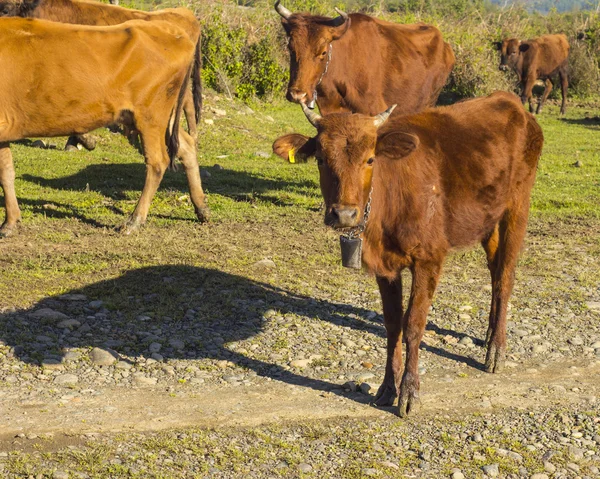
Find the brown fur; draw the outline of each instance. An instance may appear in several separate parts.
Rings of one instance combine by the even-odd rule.
[[[489,321],[486,369],[491,372],[499,371],[503,363],[506,346],[506,309],[513,285],[515,267],[527,224],[530,195],[543,142],[542,131],[532,115],[524,111],[517,97],[504,92],[408,116],[393,116],[377,130],[372,117],[347,113],[324,116],[319,123],[313,151],[319,162],[321,188],[326,206],[325,223],[337,227],[353,227],[363,222],[363,211],[372,186],[371,212],[363,236],[363,266],[376,275],[381,294],[388,340],[388,354],[385,378],[377,396],[377,404],[389,406],[400,393],[400,414],[408,413],[419,393],[418,350],[425,328],[427,315],[446,255],[450,250],[481,243],[486,250],[492,281],[492,303]],[[291,134],[276,140],[273,150],[286,159],[288,145],[299,146],[302,136]],[[407,310],[403,311],[401,271],[408,267],[412,274],[411,294]],[[406,367],[402,376],[402,335],[407,343]]]
[[[47,20],[64,23],[86,25],[105,26],[116,25],[131,20],[158,21],[165,21],[172,22],[185,30],[190,39],[197,47],[192,66],[192,95],[186,90],[184,109],[190,135],[197,140],[197,123],[199,119],[202,103],[202,92],[200,74],[201,66],[200,37],[201,32],[199,22],[191,11],[185,8],[167,9],[151,12],[129,9],[90,0],[31,0],[19,1],[9,0],[0,2],[0,16],[17,16]]]
[[[453,67],[455,59],[451,47],[443,41],[440,31],[431,25],[420,24],[410,25],[399,25],[358,13],[350,14],[348,21],[335,27],[336,19],[299,13],[281,21],[289,39],[290,59],[290,78],[287,97],[289,101],[312,101],[315,88],[317,92],[317,103],[322,114],[346,111],[373,115],[382,111],[392,104],[398,104],[397,114],[413,113],[434,105]],[[317,82],[324,71],[328,56],[327,50],[330,43],[332,51],[330,64],[318,87]],[[305,92],[305,97],[299,98]]]
[[[20,214],[14,189],[14,170],[9,142],[31,137],[48,137],[82,133],[117,122],[124,118],[132,118],[142,138],[147,167],[146,181],[140,200],[127,225],[127,233],[145,222],[150,203],[170,160],[167,148],[180,156],[187,174],[193,203],[200,219],[204,219],[206,212],[199,174],[194,140],[177,124],[170,126],[180,113],[182,92],[186,87],[195,47],[183,29],[170,22],[131,21],[116,26],[98,27],[64,24],[34,19],[0,18],[0,43],[2,47],[0,58],[0,90],[11,93],[0,96],[0,184],[4,191],[6,203],[6,219],[0,230],[0,236],[5,236],[13,231],[20,218]]]
[[[529,100],[530,113],[534,111],[532,91],[535,83],[538,79],[544,80],[545,88],[535,113],[540,113],[543,106],[554,85],[554,77],[558,75],[561,81],[562,101],[560,113],[564,114],[566,110],[566,103],[568,83],[568,57],[570,48],[566,37],[563,33],[543,36],[522,42],[515,38],[506,39],[502,42],[494,44],[501,54],[500,70],[512,69],[517,75],[522,88],[521,99],[523,104]]]

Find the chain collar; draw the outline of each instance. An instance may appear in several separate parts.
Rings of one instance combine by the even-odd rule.
[[[325,68],[319,79],[317,83],[314,91],[313,100],[309,103],[307,105],[310,109],[314,109],[316,101],[318,96],[317,91],[318,86],[321,84],[323,78],[327,72],[331,60],[332,54],[332,44],[330,43],[328,47],[328,57]]]
[[[368,200],[365,206],[363,220],[359,225],[353,228],[344,235],[349,239],[353,239],[359,237],[364,231],[366,227],[369,217],[371,210],[372,194],[373,188],[372,184],[369,194]]]

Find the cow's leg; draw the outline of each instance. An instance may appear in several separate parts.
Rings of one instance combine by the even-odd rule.
[[[534,113],[532,98],[532,94],[533,88],[535,84],[536,79],[533,77],[526,77],[523,82],[523,88],[521,96],[521,100],[523,105],[529,100],[529,107],[530,113]]]
[[[536,114],[540,114],[542,110],[542,108],[553,88],[553,84],[552,80],[549,78],[545,80],[545,86],[544,91],[542,97],[541,97],[537,107]]]
[[[486,346],[490,341],[495,328],[496,314],[496,309],[495,292],[497,287],[496,276],[496,272],[498,260],[497,249],[498,251],[499,235],[498,225],[497,224],[491,234],[482,241],[482,245],[486,253],[488,268],[490,272],[492,284],[491,306],[490,309],[488,329],[486,335]]]
[[[406,362],[400,388],[399,405],[399,416],[405,417],[414,407],[417,400],[420,386],[418,370],[419,347],[425,330],[427,315],[441,271],[442,260],[438,262],[416,262],[412,269],[412,286],[410,299],[403,324],[406,341]]]
[[[383,306],[384,320],[387,338],[387,356],[385,374],[384,380],[377,393],[375,399],[376,406],[389,406],[393,404],[398,395],[398,388],[400,383],[402,370],[402,322],[403,316],[402,293],[402,279],[399,274],[396,280],[390,281],[385,278],[377,277],[377,281],[379,288]]]
[[[140,128],[143,144],[144,153],[146,161],[146,174],[145,183],[139,200],[133,212],[121,229],[122,233],[129,234],[139,229],[140,226],[145,223],[151,202],[161,182],[165,172],[169,164],[169,156],[165,145],[164,134],[166,128],[151,128],[153,129]]]
[[[529,198],[527,197],[510,208],[499,223],[499,242],[496,254],[495,287],[493,291],[495,306],[495,320],[492,334],[488,344],[485,366],[486,372],[499,372],[503,369],[506,350],[506,326],[508,302],[513,288],[516,266],[520,249],[525,235],[529,208]]]
[[[559,74],[561,85],[562,97],[562,101],[560,113],[562,115],[564,115],[566,111],[566,103],[568,88],[568,82],[567,67],[565,66],[559,70]]]
[[[21,218],[21,215],[17,200],[14,183],[15,183],[15,171],[11,151],[9,147],[9,143],[0,143],[0,184],[4,192],[6,215],[5,220],[0,229],[0,238],[9,236],[16,231],[16,227]]]
[[[194,104],[193,97],[191,90],[187,89],[184,98],[182,107],[183,109],[188,127],[188,131],[194,142],[194,146],[197,142],[197,125],[195,117],[195,108]]]
[[[205,195],[202,188],[198,162],[196,155],[196,144],[192,137],[185,132],[181,127],[180,129],[180,145],[178,154],[184,167],[190,191],[191,200],[194,205],[196,216],[200,222],[208,221],[210,213],[205,201]]]

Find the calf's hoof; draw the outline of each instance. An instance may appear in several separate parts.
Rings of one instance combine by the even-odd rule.
[[[504,367],[505,363],[505,352],[504,348],[500,348],[496,346],[493,342],[489,342],[488,346],[485,363],[485,368],[486,372],[493,373],[498,373],[502,371]]]
[[[375,396],[374,405],[379,407],[388,406],[392,406],[398,396],[397,389],[393,386],[389,386],[384,382],[379,388]]]
[[[144,221],[139,218],[131,217],[121,226],[117,228],[120,234],[129,235],[135,232],[139,231],[144,222]]]
[[[91,151],[95,149],[96,145],[96,140],[92,135],[84,134],[85,135],[80,135],[78,138],[79,142],[86,150]]]
[[[17,225],[15,224],[10,224],[4,223],[0,228],[0,239],[2,238],[6,238],[15,234],[17,230]]]
[[[204,223],[208,222],[210,218],[210,209],[206,206],[202,207],[195,207],[195,211],[197,218],[199,222]]]
[[[418,391],[410,388],[401,388],[398,404],[398,413],[401,418],[407,417],[410,413],[415,411],[420,402]]]

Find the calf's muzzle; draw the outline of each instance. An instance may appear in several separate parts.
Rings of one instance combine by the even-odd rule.
[[[333,205],[329,214],[329,218],[328,224],[335,228],[345,228],[357,226],[359,221],[359,211],[357,207],[340,205]]]

